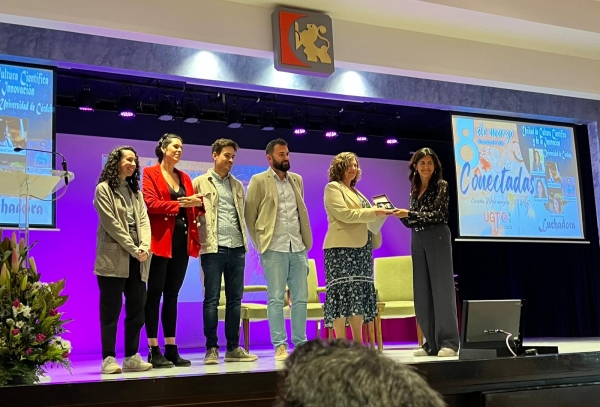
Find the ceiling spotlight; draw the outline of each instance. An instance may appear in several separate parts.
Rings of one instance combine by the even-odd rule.
[[[271,131],[275,130],[277,122],[276,112],[277,111],[270,107],[266,107],[260,114],[259,119],[260,129],[264,131]]]
[[[294,134],[299,136],[304,135],[308,132],[307,131],[305,128],[297,127],[299,128],[294,128],[293,131]]]
[[[228,110],[226,114],[227,124],[228,127],[234,129],[238,129],[243,127],[243,115],[236,105],[237,104],[233,104]]]
[[[337,117],[335,117],[331,115],[327,115],[325,119],[323,124],[323,128],[324,136],[328,138],[333,138],[338,136],[339,125],[338,122]]]
[[[174,119],[175,110],[173,104],[168,100],[166,94],[164,98],[158,105],[157,108],[157,112],[158,120],[163,121],[173,121]]]
[[[86,83],[83,90],[77,95],[77,104],[80,111],[89,112],[93,112],[95,109],[96,99],[94,95],[90,90],[90,86]]]
[[[307,115],[299,110],[301,109],[296,109],[296,111],[292,114],[291,125],[294,134],[299,136],[307,134],[308,128],[308,124]]]
[[[194,124],[200,122],[200,109],[196,103],[191,99],[185,104],[183,111],[183,120],[185,123]]]
[[[397,138],[400,133],[399,128],[400,130],[400,119],[401,117],[397,112],[394,117],[390,118],[384,129],[384,136],[387,136],[385,141],[388,146],[395,145],[399,143],[398,138]]]
[[[364,142],[368,141],[368,137],[369,129],[368,124],[365,118],[361,117],[358,121],[355,126],[354,133],[357,142]]]
[[[117,105],[117,108],[120,116],[124,118],[131,118],[135,117],[136,113],[136,104],[128,92],[120,99]]]

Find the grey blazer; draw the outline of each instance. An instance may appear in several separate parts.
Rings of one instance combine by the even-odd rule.
[[[138,250],[142,250],[149,254],[148,260],[142,262],[140,268],[142,281],[147,282],[151,257],[150,248],[151,230],[141,190],[136,195],[131,191],[131,195],[139,242],[139,246],[136,246],[128,231],[126,200],[119,194],[112,191],[107,182],[102,182],[96,186],[94,201],[94,205],[99,217],[97,236],[96,258],[94,268],[94,273],[101,276],[125,278],[129,277],[129,266],[130,256],[135,257],[130,261],[136,261]]]

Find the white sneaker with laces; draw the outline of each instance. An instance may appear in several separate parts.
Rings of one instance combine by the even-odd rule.
[[[286,349],[285,345],[281,345],[276,349],[275,360],[278,361],[284,361],[287,359],[288,355],[287,349]]]
[[[101,373],[104,374],[118,374],[122,372],[122,371],[121,367],[117,364],[115,357],[111,356],[107,356],[103,361],[102,364]]]
[[[123,365],[123,372],[138,372],[150,370],[152,367],[151,363],[144,362],[139,353],[137,353],[133,356],[124,358]]]
[[[227,362],[252,362],[256,360],[258,356],[251,354],[241,347],[239,347],[231,351],[226,351],[224,361]]]

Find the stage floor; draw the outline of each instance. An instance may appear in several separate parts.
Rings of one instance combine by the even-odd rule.
[[[271,372],[283,369],[283,362],[275,362],[274,357],[274,351],[270,348],[252,349],[251,351],[259,356],[258,360],[254,362],[227,363],[223,361],[224,351],[221,351],[220,363],[216,365],[203,366],[202,362],[204,355],[204,349],[194,352],[185,350],[181,351],[182,356],[192,361],[192,366],[185,368],[155,369],[145,372],[104,375],[100,373],[101,355],[74,355],[72,359],[72,374],[61,368],[50,370],[48,374],[41,379],[41,383],[63,384],[121,380],[172,377],[198,376],[233,373]],[[554,338],[540,338],[525,341],[525,346],[559,346],[559,354],[589,352],[600,352],[600,338],[570,338],[566,339]],[[415,357],[411,354],[418,348],[416,343],[405,343],[401,344],[386,344],[383,354],[402,363],[413,364],[457,360],[458,357],[443,358],[433,357]],[[144,359],[146,355],[145,348],[142,355]],[[116,359],[122,363],[122,356]]]

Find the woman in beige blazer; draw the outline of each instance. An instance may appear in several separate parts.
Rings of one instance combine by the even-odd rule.
[[[374,235],[368,230],[367,224],[379,217],[391,215],[393,211],[380,208],[372,207],[367,198],[357,190],[356,185],[361,173],[356,154],[345,152],[337,155],[333,160],[329,169],[329,182],[325,187],[324,202],[328,218],[328,229],[325,239],[324,246],[327,293],[324,309],[326,326],[334,328],[337,338],[346,338],[346,322],[350,324],[354,341],[362,343],[362,325],[373,320],[377,314],[377,308],[373,276],[373,267],[372,250],[381,247],[381,233]]]
[[[103,363],[100,371],[104,374],[112,374],[124,371],[144,371],[152,368],[152,364],[144,362],[138,352],[140,332],[145,320],[144,309],[146,298],[146,283],[148,279],[150,247],[150,226],[140,187],[139,160],[133,147],[118,147],[110,153],[95,190],[94,205],[99,217],[99,223],[97,233],[97,250],[94,271],[97,277],[100,294],[100,315]],[[115,345],[118,321],[121,312],[123,293],[126,299],[125,338],[125,357],[122,370],[116,361]]]

